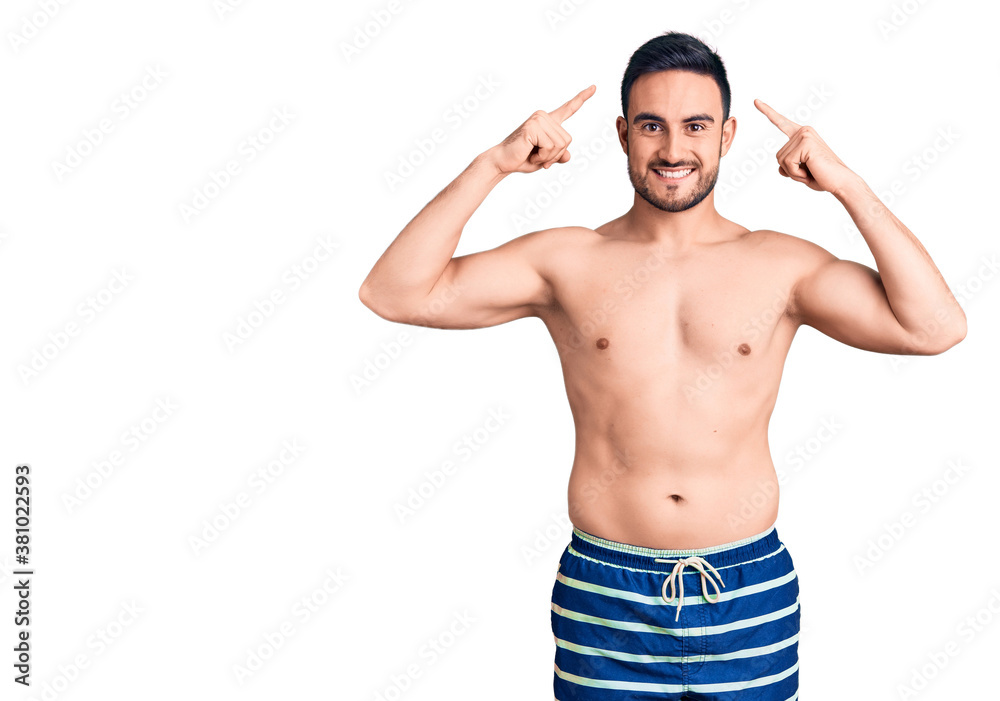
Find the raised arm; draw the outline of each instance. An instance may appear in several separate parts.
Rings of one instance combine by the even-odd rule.
[[[410,221],[375,264],[359,289],[359,297],[366,306],[387,320],[439,328],[475,328],[494,325],[532,314],[549,299],[550,289],[537,268],[544,245],[543,231],[522,236],[494,249],[465,256],[453,257],[465,225],[493,188],[511,172],[532,172],[568,161],[571,138],[562,125],[597,89],[592,85],[552,112],[537,111],[500,144],[481,154]]]
[[[947,335],[951,324],[928,324],[925,330],[912,331],[903,326],[894,312],[879,272],[859,262],[839,259],[821,247],[799,239],[801,271],[790,296],[789,315],[799,323],[808,325],[836,340],[856,348],[874,352],[902,355],[932,355],[942,352],[956,342],[952,336]]]
[[[811,127],[798,125],[758,100],[755,104],[790,140],[776,153],[780,174],[809,186],[812,190],[831,192],[847,210],[872,252],[878,271],[852,261],[841,260],[810,243],[803,272],[791,295],[790,310],[795,318],[846,344],[875,352],[912,355],[936,355],[959,343],[967,334],[966,316],[928,253],[910,230],[895,217],[858,175],[849,169]]]

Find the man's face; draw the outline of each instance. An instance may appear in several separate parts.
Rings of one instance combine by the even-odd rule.
[[[632,85],[629,99],[627,119],[618,117],[619,136],[627,156],[629,178],[636,192],[654,207],[667,212],[680,212],[695,206],[711,193],[717,180],[721,156],[727,153],[735,133],[736,119],[732,117],[723,124],[721,92],[712,77],[676,70],[670,70],[641,75]]]

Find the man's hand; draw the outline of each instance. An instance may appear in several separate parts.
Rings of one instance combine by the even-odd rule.
[[[779,174],[802,183],[817,191],[826,191],[836,195],[839,190],[857,180],[858,176],[843,163],[820,137],[812,127],[799,125],[780,114],[761,100],[757,99],[753,103],[766,117],[790,139],[777,153],[776,157],[779,163]]]
[[[571,159],[567,149],[572,139],[561,124],[578,110],[583,103],[596,92],[596,86],[591,85],[564,104],[551,112],[537,111],[512,133],[500,144],[491,150],[492,161],[500,174],[504,175],[514,172],[532,172],[548,167],[557,162],[564,163]]]

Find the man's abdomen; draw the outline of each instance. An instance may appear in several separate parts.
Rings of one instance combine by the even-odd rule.
[[[779,497],[777,477],[766,444],[753,446],[744,445],[732,452],[708,451],[700,458],[687,451],[683,458],[660,451],[615,446],[614,441],[594,439],[579,441],[568,490],[569,516],[574,525],[584,531],[609,540],[660,549],[701,548],[742,539],[763,532],[776,521]]]

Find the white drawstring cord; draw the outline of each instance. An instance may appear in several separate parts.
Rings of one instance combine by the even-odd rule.
[[[655,559],[655,562],[676,563],[670,575],[664,580],[661,591],[662,597],[666,603],[672,603],[675,593],[674,579],[679,577],[680,581],[679,589],[680,593],[675,621],[679,619],[679,614],[682,606],[684,589],[683,580],[683,570],[686,565],[690,565],[701,573],[703,596],[707,602],[714,604],[718,601],[721,593],[718,585],[715,580],[708,576],[704,568],[706,566],[714,573],[723,587],[725,586],[721,576],[713,566],[700,556],[693,556],[688,558],[674,559]],[[710,598],[706,592],[706,581],[710,582],[715,589],[716,593],[715,599]],[[668,582],[672,593],[668,599],[666,592]]]

